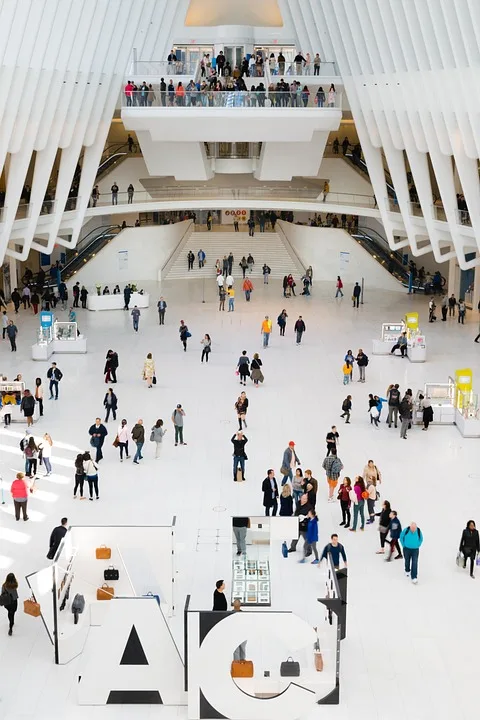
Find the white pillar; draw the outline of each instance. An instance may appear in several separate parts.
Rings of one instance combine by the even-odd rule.
[[[475,269],[474,284],[473,298],[472,305],[474,313],[477,309],[478,305],[480,301],[480,267],[478,264]]]
[[[448,274],[448,295],[454,294],[458,297],[460,289],[460,269],[456,257],[449,259]]]

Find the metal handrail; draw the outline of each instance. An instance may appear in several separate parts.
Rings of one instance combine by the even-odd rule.
[[[286,247],[287,251],[291,256],[293,255],[295,259],[304,272],[306,272],[306,266],[300,258],[293,246],[290,242],[283,228],[283,223],[287,221],[278,220],[277,218],[276,227],[279,228],[275,231],[280,235],[283,242]]]
[[[93,245],[98,243],[107,238],[110,239],[118,234],[122,229],[120,225],[111,225],[109,226],[100,226],[94,229],[83,238],[82,243],[90,235],[96,232],[103,227],[105,229],[94,237],[86,244],[79,249],[77,248],[73,256],[65,265],[62,271],[66,279],[72,274],[71,270],[73,265],[78,262],[81,262],[84,256],[92,249]]]
[[[178,243],[172,251],[164,264],[161,269],[161,277],[168,272],[173,264],[177,258],[183,245],[184,239],[192,234],[194,228],[194,224],[193,220],[190,220],[182,236]]]

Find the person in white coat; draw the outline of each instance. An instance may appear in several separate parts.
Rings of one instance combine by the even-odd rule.
[[[117,441],[120,452],[120,462],[123,462],[123,454],[125,450],[126,459],[129,459],[130,457],[128,453],[128,443],[130,435],[130,431],[127,425],[126,419],[122,419],[121,423],[118,428],[116,441]]]
[[[45,467],[46,472],[46,476],[50,476],[52,473],[51,459],[53,442],[51,436],[47,433],[45,433],[41,442],[40,445],[42,460]]]

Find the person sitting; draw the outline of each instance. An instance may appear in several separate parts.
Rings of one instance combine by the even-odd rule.
[[[120,294],[120,289],[118,284],[117,284],[114,289],[113,292],[114,295],[119,294]]]
[[[110,290],[109,290],[108,286],[105,286],[103,290],[103,295],[105,295],[110,294]]]
[[[393,347],[390,354],[394,354],[397,349],[400,349],[401,357],[405,357],[407,349],[407,341],[406,332],[402,332],[402,333],[398,338],[396,343]]]
[[[305,276],[302,277],[302,280],[304,288],[302,293],[301,294],[305,296],[310,296],[310,291],[309,287],[310,285],[310,281],[309,277],[305,275]]]

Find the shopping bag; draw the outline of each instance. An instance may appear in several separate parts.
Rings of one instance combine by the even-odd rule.
[[[111,549],[109,548],[104,545],[101,546],[97,548],[96,549],[96,559],[107,560],[111,558]]]
[[[32,597],[24,601],[24,612],[29,615],[33,617],[38,617],[41,615],[41,611],[40,604],[36,602],[32,595]]]
[[[97,601],[104,600],[111,600],[114,596],[114,588],[109,586],[105,583],[99,588],[97,588]]]
[[[234,660],[231,664],[231,678],[252,678],[254,675],[254,669],[253,662],[249,660]]]
[[[459,551],[457,554],[456,559],[456,563],[458,567],[462,567],[463,566],[462,553]]]

